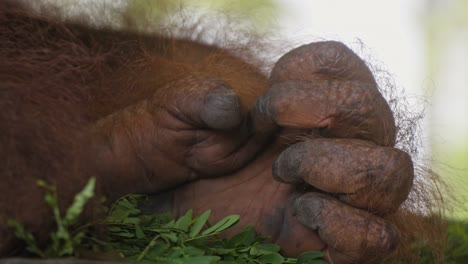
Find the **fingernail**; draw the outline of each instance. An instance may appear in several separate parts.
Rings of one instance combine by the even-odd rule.
[[[212,90],[206,95],[204,102],[204,106],[201,113],[201,118],[210,128],[219,129],[231,129],[236,127],[242,122],[241,103],[240,99],[236,92],[224,85],[222,85]]]

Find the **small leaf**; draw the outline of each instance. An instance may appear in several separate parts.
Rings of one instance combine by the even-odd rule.
[[[153,237],[149,244],[145,247],[143,251],[138,255],[137,260],[138,261],[140,261],[145,258],[148,253],[149,253],[152,248],[158,244],[158,240],[159,236],[160,235]]]
[[[43,180],[37,180],[36,183],[39,187],[43,188],[50,192],[55,192],[56,190],[55,186],[47,184],[48,183]]]
[[[215,255],[224,255],[234,253],[236,249],[228,248],[210,248],[210,254]]]
[[[205,254],[205,250],[204,250],[194,247],[188,246],[190,247],[186,247],[182,248],[183,255],[188,256],[194,257],[197,256],[203,256]]]
[[[253,246],[250,250],[250,254],[253,255],[259,255],[275,253],[279,251],[280,249],[280,247],[278,245],[274,244],[260,244]]]
[[[145,257],[145,258],[154,260],[159,256],[161,256],[164,252],[170,248],[170,245],[165,243],[159,242],[157,243],[153,243],[155,244],[148,252]]]
[[[58,207],[57,206],[57,202],[56,198],[53,194],[49,193],[46,193],[44,199],[47,204],[52,208]]]
[[[178,259],[178,262],[180,262],[188,264],[210,264],[215,262],[221,259],[220,257],[216,256],[195,256],[197,257],[193,257]],[[175,263],[177,263],[176,261]]]
[[[118,232],[122,231],[122,228],[117,226],[111,226],[107,227],[107,230],[113,232]]]
[[[123,219],[122,223],[125,224],[136,225],[140,223],[140,218],[136,217],[128,217],[124,219]]]
[[[135,235],[127,231],[122,231],[124,232],[115,233],[116,236],[119,236],[127,238],[131,238],[135,237]]]
[[[58,237],[56,238],[62,239],[66,241],[70,238],[70,236],[69,232],[66,228],[65,229],[63,225],[59,225],[57,231],[56,230],[55,235]]]
[[[161,213],[163,214],[147,215],[142,215],[139,217],[141,220],[142,224],[143,224],[148,227],[153,226],[158,226],[158,227],[163,224],[165,224],[173,220],[173,217],[168,213]]]
[[[306,252],[301,254],[300,254],[297,260],[297,264],[321,264],[320,262],[316,262],[322,260],[323,254],[322,252]],[[327,263],[325,262],[324,262],[325,264]]]
[[[37,186],[44,188],[48,188],[49,186],[45,181],[40,179],[41,180],[37,180],[36,182]]]
[[[177,229],[184,230],[182,231],[187,231],[189,225],[192,219],[192,210],[189,210],[186,214],[179,218],[175,223],[174,227]]]
[[[61,249],[59,252],[55,253],[53,253],[52,257],[58,257],[69,256],[73,254],[74,250],[73,243],[70,242],[72,241],[67,241],[61,245]]]
[[[26,231],[23,225],[14,220],[8,220],[7,223],[8,226],[14,229],[15,236],[20,239],[24,241],[27,246],[26,245],[26,250],[38,256],[43,257],[45,256],[45,253],[37,247],[36,241],[34,237],[30,232]]]
[[[94,191],[96,180],[94,177],[91,177],[85,186],[82,191],[75,195],[74,200],[72,204],[67,210],[65,216],[63,220],[63,225],[68,226],[75,223],[78,219],[82,212],[85,205],[94,195]]]
[[[229,228],[238,223],[240,218],[239,215],[231,215],[224,218],[209,228],[202,232],[202,236],[203,235],[218,233],[224,230]]]
[[[146,237],[143,231],[139,225],[137,224],[134,225],[135,229],[135,234],[137,239],[145,239]]]
[[[136,208],[135,204],[129,201],[128,197],[124,197],[126,198],[123,198],[119,200],[118,200],[116,205],[120,207],[123,207],[127,209],[132,209],[130,210],[136,209]]]
[[[140,200],[141,200],[147,197],[143,195],[130,194],[118,199],[112,206],[106,221],[117,222],[122,221],[130,215],[134,215],[138,214],[142,211],[137,208]]]
[[[169,229],[174,228],[175,222],[175,220],[171,220],[171,221],[163,225],[165,226],[162,227]]]
[[[169,258],[179,258],[183,257],[184,253],[182,248],[174,247],[173,246],[171,254],[168,255]]]
[[[258,260],[259,260],[264,263],[273,264],[282,264],[284,260],[284,258],[278,253],[269,253],[271,254],[266,254],[259,257]]]
[[[190,231],[189,236],[192,238],[199,234],[199,233],[206,223],[211,214],[211,210],[206,210],[202,215],[198,216],[196,221],[193,225]]]
[[[174,242],[174,243],[178,241],[178,238],[176,233],[172,232],[167,232],[169,233],[162,233],[161,236],[166,238],[172,242]]]
[[[255,241],[256,232],[255,231],[252,226],[253,225],[249,225],[245,227],[243,231],[235,235],[228,240],[228,244],[230,247],[247,246],[252,245]]]

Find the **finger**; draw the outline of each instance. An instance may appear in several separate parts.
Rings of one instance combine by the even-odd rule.
[[[222,130],[229,130],[239,126],[243,120],[241,101],[238,95],[228,84],[221,80],[217,80],[190,78],[186,78],[174,83],[157,93],[153,101],[160,105],[181,120],[198,128],[208,128]]]
[[[386,214],[396,211],[401,204],[407,197],[412,187],[414,175],[412,161],[408,154],[397,149],[377,146],[370,142],[358,140],[332,139],[312,139],[291,146],[281,153],[273,166],[273,175],[277,180],[288,183],[307,183],[323,191],[336,194],[340,200],[355,207],[366,209],[373,213],[380,214]]]
[[[255,136],[252,132],[250,121],[243,112],[240,97],[228,84],[220,80],[186,78],[174,84],[166,101],[172,103],[167,103],[162,106],[172,115],[197,129],[195,140],[191,142],[190,151],[185,154],[186,164],[198,174],[206,176],[217,175],[232,171],[242,166],[255,155],[263,144],[267,141],[267,137],[260,138]],[[156,106],[152,109],[160,110]]]
[[[383,219],[364,211],[346,205],[333,198],[328,195],[316,193],[307,193],[297,198],[294,202],[293,209],[299,222],[310,228],[317,231],[321,239],[331,248],[330,252],[336,251],[347,256],[356,261],[363,259],[375,258],[387,254],[396,249],[400,238],[400,234],[397,228]],[[331,259],[335,257],[332,254]]]
[[[395,142],[395,127],[393,115],[388,105],[377,89],[371,84],[358,81],[349,81],[322,79],[317,79],[313,81],[286,81],[274,84],[261,96],[257,99],[252,112],[255,128],[260,131],[269,131],[278,126],[309,129],[314,128],[321,128],[321,134],[328,137],[354,138],[370,140],[380,145],[393,146]]]
[[[253,114],[255,127],[260,131],[269,131],[281,126],[300,128],[321,128],[321,135],[328,137],[357,138],[370,140],[380,145],[393,146],[395,142],[396,132],[393,116],[389,106],[377,89],[377,85],[370,70],[362,59],[342,43],[333,41],[327,41],[304,45],[289,52],[279,59],[271,73],[270,79],[271,87],[263,96],[259,97],[255,105]]]
[[[277,82],[291,80],[297,80],[312,81],[317,79],[317,75],[324,75],[336,79],[357,81],[375,84],[374,77],[364,61],[343,43],[334,41],[325,41],[321,42],[317,42],[304,45],[292,50],[279,59],[272,71],[270,82]]]
[[[137,192],[154,192],[209,175],[220,175],[237,169],[247,163],[259,150],[265,141],[254,137],[244,116],[239,98],[224,81],[192,78],[185,78],[157,91],[154,96],[134,103],[99,120],[90,130],[90,141],[94,149],[92,158],[100,174],[114,176],[113,181],[125,191],[130,181]]]

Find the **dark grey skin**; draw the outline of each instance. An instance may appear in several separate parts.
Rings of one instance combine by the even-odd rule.
[[[94,29],[33,18],[0,4],[0,55],[0,78],[0,141],[1,157],[0,212],[0,256],[7,256],[18,243],[4,223],[11,217],[23,223],[43,240],[53,227],[53,217],[43,200],[43,191],[34,184],[39,177],[57,185],[61,207],[65,207],[91,174],[97,177],[97,197],[104,195],[111,199],[130,193],[155,194],[156,211],[169,210],[177,217],[192,208],[196,214],[211,208],[215,219],[229,214],[240,214],[242,225],[253,224],[260,234],[279,244],[286,255],[296,255],[302,251],[323,250],[330,263],[344,263],[372,261],[394,250],[399,241],[399,230],[382,217],[395,212],[407,196],[412,186],[413,166],[409,156],[395,147],[395,125],[391,111],[379,92],[373,76],[363,61],[341,42],[321,42],[304,45],[284,55],[267,78],[257,68],[222,49],[190,41]]]

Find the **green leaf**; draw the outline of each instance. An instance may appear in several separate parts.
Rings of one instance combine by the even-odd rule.
[[[123,229],[121,227],[115,226],[108,226],[107,229],[108,231],[113,232],[121,232]]]
[[[162,255],[166,251],[170,248],[170,245],[162,242],[159,242],[155,241],[154,244],[148,252],[145,257],[145,258],[154,260],[158,257]]]
[[[57,207],[57,200],[54,194],[50,193],[46,193],[44,199],[49,206],[53,208]]]
[[[172,250],[171,254],[168,255],[169,258],[180,258],[184,256],[184,253],[183,248],[173,247]]]
[[[220,257],[216,256],[195,256],[197,257],[192,257],[179,259],[179,261],[182,261],[182,263],[191,264],[210,264],[215,262],[221,259]]]
[[[23,225],[14,220],[8,220],[6,225],[14,229],[15,236],[19,239],[23,240],[25,242],[26,246],[26,250],[38,256],[43,257],[45,256],[44,252],[40,249],[38,247],[36,243],[35,237],[30,232],[26,231]]]
[[[62,245],[58,247],[61,248],[58,252],[54,252],[52,256],[53,257],[57,257],[68,256],[72,255],[74,251],[74,247],[72,242],[69,240],[68,240],[62,244]]]
[[[193,225],[190,231],[189,236],[192,238],[199,234],[202,229],[206,223],[211,214],[211,210],[208,210],[204,212],[204,213],[197,217],[196,221]]]
[[[145,239],[146,237],[143,231],[139,225],[137,224],[134,225],[135,229],[135,234],[137,239]]]
[[[67,210],[65,216],[63,220],[63,224],[66,226],[73,224],[77,221],[82,212],[85,205],[94,195],[94,191],[96,180],[94,177],[91,177],[85,186],[82,191],[75,195],[74,200],[72,204]]]
[[[56,191],[54,186],[50,186],[44,182],[40,183],[46,190],[45,199],[52,208],[57,225],[57,231],[51,234],[47,248],[42,251],[37,247],[33,236],[17,223],[11,221],[10,226],[15,227],[17,236],[25,240],[29,251],[45,257],[65,257],[74,255],[82,248],[96,252],[105,252],[95,254],[109,254],[110,260],[123,259],[142,261],[151,261],[157,263],[192,263],[207,264],[211,263],[226,264],[263,264],[296,263],[296,259],[290,258],[285,259],[278,252],[280,246],[273,244],[262,244],[264,237],[258,237],[252,226],[247,226],[239,233],[227,240],[215,235],[233,226],[239,222],[239,216],[233,215],[224,218],[205,230],[211,211],[206,211],[192,220],[193,214],[191,210],[187,212],[176,221],[169,214],[151,215],[142,215],[138,205],[142,198],[147,197],[140,195],[128,195],[117,200],[108,212],[108,217],[103,221],[97,222],[106,229],[107,238],[95,237],[85,229],[72,230],[72,224],[77,220],[87,202],[93,195],[93,178],[82,191],[75,196],[75,200],[67,211],[63,221],[59,210]],[[300,256],[299,264],[325,264],[321,252],[311,252]],[[453,246],[454,251],[464,254],[459,246]]]
[[[70,238],[70,235],[68,230],[62,225],[58,225],[58,228],[55,234],[58,239],[62,239],[66,241]]]
[[[202,232],[202,235],[206,235],[211,234],[218,233],[224,230],[229,228],[238,223],[240,218],[239,215],[231,215],[224,218],[209,228]]]
[[[115,233],[115,235],[122,237],[128,238],[132,238],[135,237],[135,234],[129,232],[125,230],[123,232]]]
[[[158,242],[157,240],[159,236],[160,235],[153,237],[151,241],[150,242],[139,255],[137,259],[137,261],[140,261],[146,257],[146,256],[154,246],[156,246]],[[169,248],[169,245],[168,246]],[[154,252],[153,253],[154,255]]]
[[[178,238],[176,233],[172,232],[168,232],[166,233],[161,233],[161,236],[164,237],[172,242],[174,242],[174,243],[178,241]]]
[[[113,205],[109,211],[108,216],[106,219],[106,222],[117,223],[122,223],[131,215],[135,215],[140,214],[141,210],[137,208],[139,201],[146,198],[146,195],[142,195],[130,194],[125,196],[118,199]]]
[[[140,224],[141,221],[139,217],[128,217],[124,219],[122,219],[122,223],[125,224],[132,225],[136,225]]]
[[[255,241],[256,233],[252,225],[248,225],[239,233],[230,238],[227,243],[229,247],[247,246],[252,245]]]
[[[129,197],[124,197],[117,201],[117,202],[116,206],[125,208],[126,209],[133,211],[139,212],[140,211],[136,206],[134,199]]]
[[[175,220],[171,220],[171,221],[163,225],[165,226],[162,227],[169,229],[174,228],[175,222]]]
[[[36,182],[37,186],[44,188],[48,188],[49,186],[45,181],[40,179],[41,180],[37,180]]]
[[[148,228],[154,227],[158,227],[158,228],[162,225],[167,223],[174,219],[173,218],[169,213],[161,213],[163,214],[147,215],[143,215],[139,216],[142,225],[146,226]]]
[[[188,246],[190,247],[185,247],[181,249],[182,254],[186,256],[190,256],[192,257],[199,256],[203,256],[205,254],[205,250],[194,247]]]
[[[323,258],[323,253],[321,252],[306,252],[301,254],[300,254],[297,260],[297,264],[323,264],[320,262]],[[324,262],[324,264],[328,263],[326,262]]]
[[[274,244],[257,244],[250,249],[250,254],[253,255],[259,255],[275,253],[279,251],[280,249],[280,247],[278,245]]]
[[[236,249],[230,248],[210,248],[210,254],[215,255],[224,255],[228,254],[235,253]]]
[[[278,253],[269,253],[271,254],[266,254],[259,257],[258,260],[264,263],[273,264],[282,264],[284,260],[284,258]]]
[[[43,180],[37,180],[36,182],[37,186],[38,186],[45,189],[49,192],[55,192],[56,190],[55,186],[47,184],[48,183]]]
[[[185,231],[189,230],[188,229],[188,227],[192,219],[192,214],[193,214],[192,210],[189,210],[186,214],[179,218],[175,223],[174,228]]]

